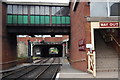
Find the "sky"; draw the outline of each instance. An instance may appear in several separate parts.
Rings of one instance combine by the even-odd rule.
[[[26,2],[48,2],[61,3],[68,3],[70,1],[68,0],[6,0],[9,1],[13,1]]]
[[[6,1],[11,1],[24,2],[47,2],[60,3],[69,3],[70,0],[8,0]],[[87,1],[94,2],[108,2],[106,1],[113,2],[120,2],[120,0],[77,0],[75,1],[85,2],[89,2]]]

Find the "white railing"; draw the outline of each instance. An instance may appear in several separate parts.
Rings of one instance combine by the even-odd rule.
[[[95,51],[90,51],[92,52],[88,51],[87,56],[88,54],[88,72],[91,72],[92,73],[95,78],[96,76],[96,60]]]

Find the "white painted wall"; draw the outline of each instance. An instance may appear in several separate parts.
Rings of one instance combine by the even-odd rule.
[[[91,2],[90,7],[90,16],[93,17],[108,17],[108,7],[106,6],[108,6],[107,2]],[[111,5],[112,5],[116,2],[109,2],[109,6],[111,7]]]

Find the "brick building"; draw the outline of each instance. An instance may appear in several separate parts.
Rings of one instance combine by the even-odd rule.
[[[79,51],[79,44],[80,40],[84,40],[82,41],[86,44],[83,45],[87,44],[90,44],[91,42],[90,36],[91,36],[90,34],[91,30],[90,26],[90,22],[87,22],[86,17],[84,16],[89,16],[90,14],[90,6],[87,5],[87,2],[78,3],[78,1],[76,4],[74,8],[73,7],[74,3],[72,1],[70,7],[71,23],[71,36],[70,43],[71,41],[70,45],[71,43],[70,52],[70,56],[72,63],[71,63],[73,67],[74,67],[81,70],[86,71],[87,69],[87,53],[86,55],[87,50]]]
[[[90,68],[92,71],[91,72],[96,76],[96,72],[95,74],[93,73],[97,71],[95,70],[99,71],[99,67],[98,65],[102,65],[100,68],[101,69],[104,71],[103,69],[104,65],[108,67],[108,71],[110,71],[109,66],[105,65],[107,63],[109,63],[110,62],[106,62],[102,58],[98,58],[103,53],[103,56],[106,57],[106,61],[108,61],[109,61],[106,55],[113,57],[112,54],[117,56],[117,57],[113,59],[116,59],[116,61],[119,53],[120,53],[120,39],[119,35],[120,31],[119,23],[120,25],[119,18],[119,13],[117,13],[117,11],[119,7],[115,7],[116,5],[116,3],[114,2],[86,2],[82,1],[80,2],[77,0],[71,0],[70,5],[70,10],[71,24],[71,28],[70,45],[70,60],[71,64],[73,67],[82,71],[88,71],[89,66],[91,66]],[[102,52],[103,43],[106,47],[106,43],[108,45],[108,42],[110,45],[108,46],[114,47],[114,48],[117,52],[117,55],[116,52],[111,54],[107,54],[107,52],[104,52],[104,50],[108,51],[108,53],[110,53],[105,46],[103,52],[100,53],[101,50]],[[91,55],[87,54],[89,53],[87,52],[91,50],[95,51],[96,53],[94,57],[90,60],[87,58]],[[99,35],[103,36],[103,40],[104,38],[106,42],[103,42],[102,39],[98,39],[101,38],[97,36],[101,36]],[[116,63],[116,64],[117,65],[112,67],[118,67],[117,61],[115,62],[113,60],[113,63]],[[110,65],[112,66],[112,58],[110,58],[111,60]],[[91,62],[93,66],[92,66],[87,63]],[[98,45],[96,44],[100,43],[102,43]],[[115,11],[113,14],[113,10]],[[106,63],[104,64],[100,64],[102,63]],[[119,6],[118,2],[117,5]],[[107,9],[107,10],[104,9],[108,8]],[[89,61],[93,60],[92,61],[92,62]],[[99,61],[100,59],[101,61],[101,62]],[[100,47],[98,47],[101,46],[101,48]],[[117,68],[116,70],[118,70]],[[98,5],[100,6],[97,6]]]

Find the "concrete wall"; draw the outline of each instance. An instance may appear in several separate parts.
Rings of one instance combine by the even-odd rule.
[[[79,51],[79,45],[78,47],[79,40],[83,39],[85,40],[85,44],[90,44],[91,42],[90,36],[91,38],[91,32],[90,23],[86,21],[86,16],[90,16],[90,6],[86,4],[88,3],[84,2],[81,2],[79,3],[77,8],[76,11],[74,11],[72,10],[73,4],[73,2],[72,2],[70,7],[71,23],[71,29],[70,44],[70,58],[72,66],[77,69],[84,71],[87,71],[87,49],[84,51]],[[81,60],[85,59],[85,61],[81,61]]]
[[[27,57],[28,55],[28,45],[25,44],[25,42],[20,42],[22,41],[18,42],[17,43],[17,56],[20,57]]]
[[[1,24],[0,28],[2,31],[1,30],[2,33],[0,35],[0,46],[2,46],[2,53],[1,51],[0,55],[2,55],[2,60],[0,60],[0,64],[1,62],[0,66],[2,66],[2,69],[6,69],[16,65],[16,63],[14,62],[10,62],[16,60],[17,53],[16,52],[16,43],[17,39],[16,41],[16,35],[9,34],[7,33],[6,20],[6,4],[4,3],[3,2],[0,6],[2,5],[2,9],[1,7],[2,10],[1,9],[0,11],[2,11],[2,16],[1,18],[0,16],[0,20],[2,17],[2,25]]]

